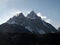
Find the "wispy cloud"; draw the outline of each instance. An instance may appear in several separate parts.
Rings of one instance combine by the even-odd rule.
[[[17,16],[20,12],[21,14],[21,11],[16,9],[10,9],[8,13],[9,13],[9,15],[15,16],[13,15]]]
[[[43,19],[46,19],[47,17],[42,15],[41,13],[37,13],[37,15]]]
[[[46,19],[45,21],[49,23],[51,23],[51,19]]]
[[[43,19],[45,21],[49,23],[51,23],[51,19],[48,19],[47,16],[43,16],[41,13],[37,13],[37,15]]]

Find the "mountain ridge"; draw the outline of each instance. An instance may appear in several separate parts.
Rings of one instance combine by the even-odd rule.
[[[11,24],[15,24],[22,25],[23,26],[31,32],[38,34],[44,34],[49,33],[53,33],[57,31],[55,28],[56,27],[54,27],[50,24],[41,19],[41,17],[38,17],[36,13],[33,11],[32,11],[25,17],[23,13],[21,13],[17,16],[15,16],[8,20],[6,23]]]

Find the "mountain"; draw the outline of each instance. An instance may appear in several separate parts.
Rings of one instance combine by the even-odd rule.
[[[15,16],[11,18],[7,21],[7,23],[12,24],[23,23],[25,17],[24,17],[23,13],[20,13],[17,17]]]
[[[60,31],[60,27],[58,27],[58,31]]]
[[[23,13],[21,13],[17,16],[15,16],[7,21],[6,23],[11,24],[22,25],[23,26],[31,32],[37,34],[42,34],[53,33],[57,31],[52,25],[48,23],[41,19],[41,17],[38,17],[36,13],[33,11],[32,11],[25,17]]]
[[[0,32],[5,32],[14,33],[18,33],[16,32],[21,33],[29,33],[31,32],[24,27],[20,25],[15,24],[11,24],[5,23],[1,25],[0,26]]]
[[[36,19],[38,17],[36,13],[33,11],[31,11],[30,14],[27,15],[27,18],[34,19]]]

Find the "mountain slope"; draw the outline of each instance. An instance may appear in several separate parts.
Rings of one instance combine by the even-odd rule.
[[[0,25],[0,32],[5,32],[16,33],[14,32],[23,33],[29,33],[31,32],[26,29],[24,29],[26,28],[20,25],[12,24],[3,23],[5,24]]]

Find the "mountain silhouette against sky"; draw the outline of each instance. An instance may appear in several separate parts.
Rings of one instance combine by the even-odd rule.
[[[36,34],[40,34],[53,33],[57,31],[55,28],[56,27],[54,27],[50,24],[41,19],[41,17],[37,16],[37,14],[33,11],[32,11],[25,17],[23,13],[19,13],[18,16],[14,16],[7,21],[6,23],[11,24],[21,25],[27,29],[31,32]]]

